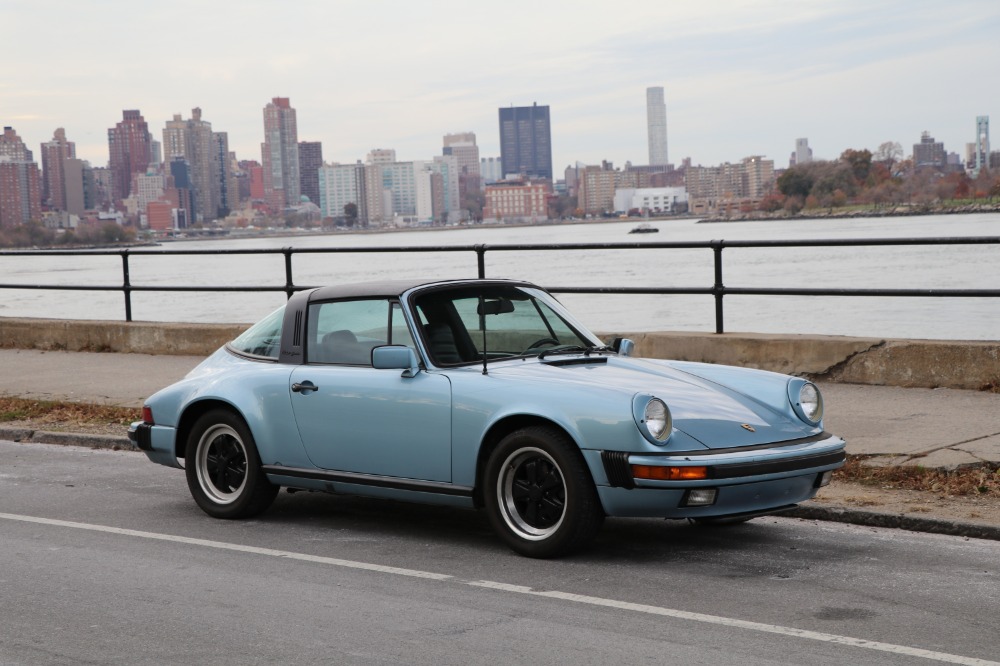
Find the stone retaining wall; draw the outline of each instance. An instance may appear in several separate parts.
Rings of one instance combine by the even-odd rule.
[[[765,369],[788,374],[809,376],[837,382],[931,388],[940,387],[977,390],[989,385],[1000,386],[1000,342],[910,340],[798,335],[684,333],[680,332],[602,334],[606,340],[619,336],[634,339],[638,356],[718,363]],[[244,330],[245,324],[199,324],[0,318],[0,347],[53,350],[206,356]]]

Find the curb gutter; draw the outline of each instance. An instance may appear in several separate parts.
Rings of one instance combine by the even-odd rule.
[[[921,518],[899,514],[883,513],[853,509],[811,502],[779,514],[783,516],[811,520],[818,520],[847,523],[856,525],[898,529],[909,531],[939,534],[1000,541],[1000,526],[988,525],[930,518]]]
[[[930,518],[921,518],[904,515],[866,511],[812,502],[778,514],[784,517],[845,523],[857,525],[1000,541],[1000,526],[986,525]],[[63,432],[39,431],[23,428],[0,428],[0,438],[16,442],[52,444],[114,450],[139,451],[126,436],[120,437]]]
[[[21,443],[35,443],[54,444],[70,446],[78,446],[97,449],[122,450],[139,451],[125,435],[119,437],[103,435],[95,435],[67,432],[43,431],[20,428],[0,428],[0,439],[8,440]]]

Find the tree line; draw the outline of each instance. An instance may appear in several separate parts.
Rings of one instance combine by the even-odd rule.
[[[794,215],[804,210],[842,208],[848,206],[865,206],[875,208],[904,205],[928,207],[938,205],[973,203],[978,200],[992,201],[1000,196],[1000,170],[992,171],[983,167],[974,179],[962,167],[952,169],[915,165],[912,158],[901,160],[902,151],[898,143],[885,143],[874,154],[869,150],[846,149],[837,160],[819,160],[790,167],[777,178],[775,188],[761,200],[759,210],[771,213],[782,211]]]
[[[123,227],[112,220],[97,224],[81,224],[77,228],[58,231],[47,228],[36,222],[18,225],[13,227],[0,229],[0,247],[15,248],[46,247],[56,246],[61,247],[107,245],[131,242],[136,241],[136,230],[132,227]]]

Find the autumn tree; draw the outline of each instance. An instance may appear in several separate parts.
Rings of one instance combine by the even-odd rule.
[[[357,204],[353,202],[350,202],[344,205],[344,216],[346,219],[346,225],[349,227],[354,227],[358,217],[358,208]]]
[[[884,166],[890,172],[892,172],[894,165],[901,160],[904,154],[902,147],[898,142],[887,141],[879,145],[873,157],[873,161]]]
[[[811,174],[803,167],[797,166],[786,170],[777,180],[777,187],[780,192],[787,197],[800,197],[804,199],[811,191],[815,181]]]
[[[866,149],[862,150],[847,149],[840,155],[840,161],[849,165],[855,180],[859,183],[863,183],[867,181],[872,163],[872,152]]]

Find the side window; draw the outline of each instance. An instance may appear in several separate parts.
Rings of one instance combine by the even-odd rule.
[[[401,344],[414,347],[413,340],[398,304],[384,299],[327,302],[309,305],[308,343],[308,362],[371,366],[371,350],[375,347],[388,344]]]
[[[260,321],[228,344],[230,348],[242,354],[276,360],[279,356],[281,333],[285,307],[283,306]]]

